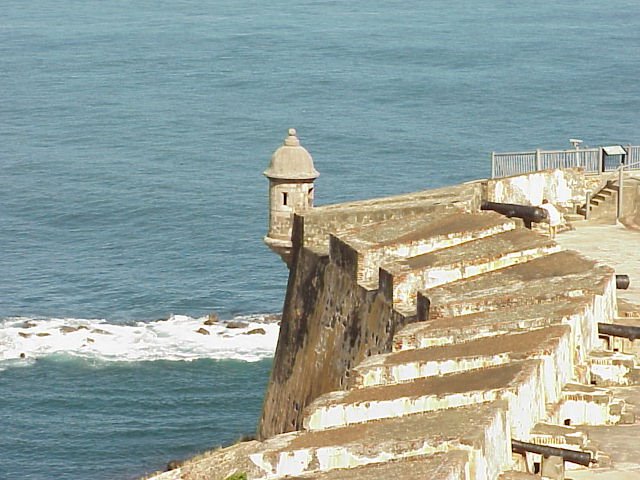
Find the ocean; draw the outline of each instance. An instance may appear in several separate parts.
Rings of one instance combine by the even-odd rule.
[[[283,262],[261,242],[267,228],[267,180],[261,175],[292,126],[322,174],[315,184],[318,205],[433,188],[489,176],[489,152],[569,147],[569,138],[584,139],[584,145],[637,144],[640,140],[638,79],[640,75],[640,2],[627,0],[514,2],[505,0],[415,1],[238,1],[3,0],[0,21],[0,479],[134,479],[179,460],[255,432],[279,328],[272,316],[282,310],[288,271]],[[213,311],[221,319],[204,334],[196,332]],[[226,328],[229,321],[240,322],[239,328]]]

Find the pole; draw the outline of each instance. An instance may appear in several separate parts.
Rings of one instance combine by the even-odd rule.
[[[495,173],[496,175],[495,169],[496,171],[495,158],[495,152],[491,152],[491,177],[492,179],[495,178]]]
[[[622,217],[623,213],[624,177],[624,163],[621,163],[619,169],[619,174],[618,185],[619,183],[618,200],[617,215],[616,220],[618,220]]]
[[[589,190],[587,190],[586,194],[585,213],[585,220],[589,220],[590,215],[590,211],[591,193],[593,193]]]

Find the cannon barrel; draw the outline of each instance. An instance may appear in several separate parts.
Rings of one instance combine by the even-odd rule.
[[[631,326],[616,324],[598,323],[598,332],[601,334],[613,336],[626,338],[632,341],[640,338],[640,327],[635,326]]]
[[[619,289],[624,290],[628,289],[630,282],[629,276],[627,275],[621,274],[617,274],[616,276],[615,274],[616,282],[616,288]]]
[[[528,452],[539,454],[545,457],[554,456],[561,457],[565,461],[585,466],[589,466],[592,461],[591,453],[555,447],[541,445],[514,440],[512,438],[512,451],[516,453],[524,454]]]
[[[544,221],[547,217],[546,210],[539,207],[524,205],[514,204],[483,201],[481,204],[481,210],[491,210],[504,215],[510,218],[513,217],[521,218],[529,227],[532,221],[538,223]]]

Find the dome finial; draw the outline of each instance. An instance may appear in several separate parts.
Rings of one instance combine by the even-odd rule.
[[[284,144],[287,146],[299,146],[300,144],[299,140],[296,135],[297,135],[296,129],[294,128],[289,128],[288,131],[288,136],[285,140]]]

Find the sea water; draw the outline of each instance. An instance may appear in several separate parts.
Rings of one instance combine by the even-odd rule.
[[[265,316],[281,311],[287,276],[285,265],[262,244],[267,218],[267,180],[260,174],[292,126],[322,173],[316,184],[318,205],[437,187],[488,176],[490,152],[569,147],[568,138],[582,138],[585,145],[623,144],[640,142],[638,79],[640,75],[640,3],[633,1],[402,1],[235,1],[3,0],[0,18],[0,479],[130,479],[255,431],[279,327]],[[214,310],[221,317],[218,324],[203,326]],[[232,320],[245,323],[238,330],[225,327]]]

